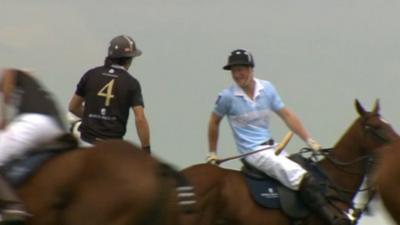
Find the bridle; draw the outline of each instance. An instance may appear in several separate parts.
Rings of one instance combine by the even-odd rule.
[[[369,203],[372,199],[373,194],[375,191],[375,186],[367,181],[365,188],[364,186],[356,191],[340,187],[334,184],[333,180],[327,176],[328,183],[328,187],[337,192],[339,196],[339,200],[348,205],[348,212],[350,216],[352,216],[355,221],[357,221],[361,215],[362,211],[367,207]],[[368,180],[368,176],[366,176],[372,168],[374,163],[374,157],[373,153],[367,153],[356,158],[348,161],[343,161],[336,158],[331,154],[330,155],[332,149],[323,149],[318,152],[313,152],[311,157],[323,156],[333,164],[336,168],[345,173],[353,175],[365,175],[363,178]],[[382,144],[390,142],[390,138],[385,133],[385,127],[376,127],[368,123],[371,118],[376,117],[380,119],[380,115],[377,113],[370,113],[369,115],[365,115],[361,117],[360,125],[364,136],[370,135]],[[354,207],[351,197],[345,197],[351,195],[357,196],[356,195],[361,192],[368,192],[368,196],[367,201],[364,206],[359,209],[355,208]],[[363,171],[358,172],[349,171],[343,167],[351,166],[358,163],[363,163]]]
[[[373,164],[374,158],[374,154],[367,154],[360,156],[348,161],[343,161],[336,159],[333,155],[329,154],[331,149],[325,149],[327,150],[322,150],[320,154],[326,158],[338,169],[348,174],[355,175],[360,175],[365,174],[369,171]],[[370,135],[376,139],[377,141],[382,143],[382,144],[390,142],[390,138],[386,136],[382,127],[377,128],[367,122],[372,118],[381,116],[377,113],[373,113],[369,115],[362,117],[360,123],[362,132],[364,136]],[[343,169],[342,167],[350,166],[363,161],[364,167],[364,171],[358,172],[354,172]]]
[[[329,160],[335,167],[345,173],[352,175],[360,175],[367,174],[373,166],[374,158],[373,153],[369,153],[359,156],[354,159],[347,161],[343,161],[336,158],[331,154],[330,154],[332,149],[324,149],[319,152],[315,154],[322,156]],[[360,123],[362,131],[364,136],[370,135],[383,144],[389,142],[391,139],[386,136],[382,127],[377,128],[367,122],[372,118],[381,116],[377,113],[373,113],[362,117]],[[363,171],[357,172],[349,171],[343,168],[349,166],[362,162],[363,164]],[[337,188],[336,186],[335,190],[342,192],[347,192],[352,193],[353,191],[342,188]],[[358,191],[362,191],[371,189],[373,187],[368,187],[364,189]]]
[[[383,128],[378,128],[371,126],[373,125],[368,124],[368,120],[374,117],[377,117],[381,119],[382,122],[386,123],[385,121],[380,118],[380,114],[376,113],[372,113],[371,115],[365,116],[361,118],[361,123],[362,129],[364,132],[364,134],[370,134],[376,138],[380,141],[384,143],[386,143],[390,141],[390,137],[389,139],[384,133]]]
[[[344,203],[347,207],[345,214],[356,224],[361,216],[363,211],[368,207],[369,203],[372,199],[373,194],[370,195],[370,193],[374,193],[375,187],[369,183],[364,187],[362,187],[357,190],[353,190],[342,187],[338,185],[324,172],[323,173],[327,180],[326,184],[327,188],[333,190],[337,195],[327,199],[331,204],[340,214],[344,212],[335,204],[333,204],[334,201],[338,201]],[[335,168],[348,174],[355,175],[366,175],[372,166],[373,162],[373,158],[371,154],[360,156],[354,159],[347,161],[343,161],[339,160],[330,154],[332,149],[333,148],[326,149],[322,149],[317,152],[307,148],[301,150],[300,153],[307,151],[312,153],[311,158],[320,158],[317,156],[321,156],[327,159]],[[367,202],[360,208],[355,208],[352,197],[363,192],[367,192],[368,194]],[[363,168],[364,168],[362,172],[355,172],[349,171],[343,168],[360,162],[364,164]],[[322,172],[322,168],[316,164],[314,165]]]

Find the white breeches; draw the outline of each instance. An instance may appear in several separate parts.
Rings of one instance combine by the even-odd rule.
[[[81,139],[81,134],[79,130],[79,126],[80,126],[82,121],[80,120],[73,123],[72,124],[71,130],[72,134],[78,141],[79,148],[80,147],[90,147],[94,146],[94,145]]]
[[[89,147],[93,147],[95,145],[91,143],[85,141],[80,138],[78,138],[78,143],[79,147],[85,147],[85,148]]]
[[[23,114],[18,116],[7,126],[5,130],[0,131],[0,166],[12,159],[20,157],[25,153],[34,148],[38,147],[42,144],[52,141],[56,138],[65,133],[64,132],[53,118],[49,116],[40,114],[28,113],[30,114]]]
[[[280,155],[276,156],[273,149],[269,149],[258,153],[252,154],[246,157],[245,160],[253,166],[258,169],[262,171],[268,175],[280,181],[284,185],[289,188],[293,190],[298,190],[303,176],[308,172],[296,163],[287,158],[284,150]],[[256,150],[264,148],[269,147],[269,145],[262,145],[255,149]]]

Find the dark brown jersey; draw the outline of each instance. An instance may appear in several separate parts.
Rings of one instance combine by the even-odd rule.
[[[89,142],[100,139],[123,138],[126,132],[126,126],[131,107],[138,106],[144,106],[143,99],[139,82],[132,76],[121,66],[111,65],[113,66],[103,66],[94,68],[85,73],[78,84],[75,94],[84,98],[84,112],[80,129],[82,139]]]

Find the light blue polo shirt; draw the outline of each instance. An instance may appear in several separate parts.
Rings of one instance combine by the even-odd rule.
[[[254,149],[258,146],[271,138],[271,134],[269,130],[269,123],[271,111],[277,112],[284,107],[284,105],[276,89],[269,81],[261,80],[255,78],[255,91],[254,100],[250,99],[239,86],[235,84],[224,90],[219,93],[218,98],[215,104],[214,113],[220,117],[227,115],[228,120],[233,133],[237,148],[241,153],[245,153]]]

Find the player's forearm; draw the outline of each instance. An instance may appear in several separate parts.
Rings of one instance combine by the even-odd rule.
[[[295,133],[304,141],[306,141],[310,136],[306,130],[303,126],[302,124],[296,116],[292,115],[289,119],[288,117],[287,124],[289,128]]]
[[[139,139],[141,143],[142,147],[150,146],[150,132],[148,123],[146,119],[147,118],[139,118],[135,120],[137,132]]]
[[[214,151],[214,153],[217,149],[217,146],[219,134],[219,130],[218,121],[214,121],[216,120],[212,118],[210,118],[208,129],[208,137],[209,151]]]
[[[72,113],[76,116],[80,118],[84,117],[83,116],[84,109],[83,106],[81,106],[74,108],[70,108],[70,112]]]

